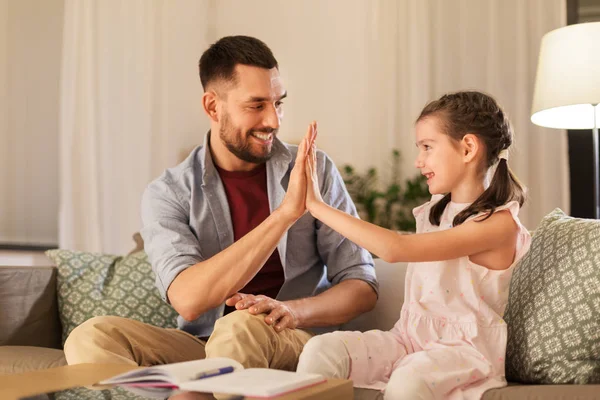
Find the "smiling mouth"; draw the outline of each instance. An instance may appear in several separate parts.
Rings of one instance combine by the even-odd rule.
[[[267,133],[253,132],[251,135],[263,141],[265,141],[267,142],[272,140],[273,136],[273,134],[271,133]]]
[[[429,180],[434,177],[435,174],[432,172],[423,174],[427,179],[428,180]]]

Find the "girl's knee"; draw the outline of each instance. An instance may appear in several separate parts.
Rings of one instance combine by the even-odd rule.
[[[332,378],[348,378],[350,371],[350,357],[341,337],[333,332],[327,334],[319,335],[312,338],[306,343],[300,356],[297,371],[304,372],[317,373]]]
[[[435,395],[423,377],[416,374],[412,373],[404,368],[395,370],[392,374],[385,390],[384,395],[384,400],[430,400],[435,399]]]

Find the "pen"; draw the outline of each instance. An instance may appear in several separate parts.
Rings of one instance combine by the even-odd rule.
[[[230,366],[227,367],[217,368],[211,370],[205,371],[202,372],[195,376],[196,380],[225,374],[230,373],[234,371],[234,367]]]

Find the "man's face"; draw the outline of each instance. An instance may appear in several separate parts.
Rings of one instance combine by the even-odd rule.
[[[235,84],[227,88],[223,101],[220,119],[219,138],[229,151],[238,158],[244,161],[257,164],[267,161],[271,156],[273,140],[278,131],[283,114],[282,100],[286,95],[277,67],[270,70],[257,67],[242,65],[236,65],[237,80]]]

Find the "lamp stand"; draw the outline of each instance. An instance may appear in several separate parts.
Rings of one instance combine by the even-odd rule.
[[[598,127],[598,122],[596,119],[596,107],[599,105],[594,103],[593,108],[594,119],[593,136],[593,145],[594,167],[594,202],[595,218],[600,220],[600,163],[598,153],[598,144],[599,140]]]

